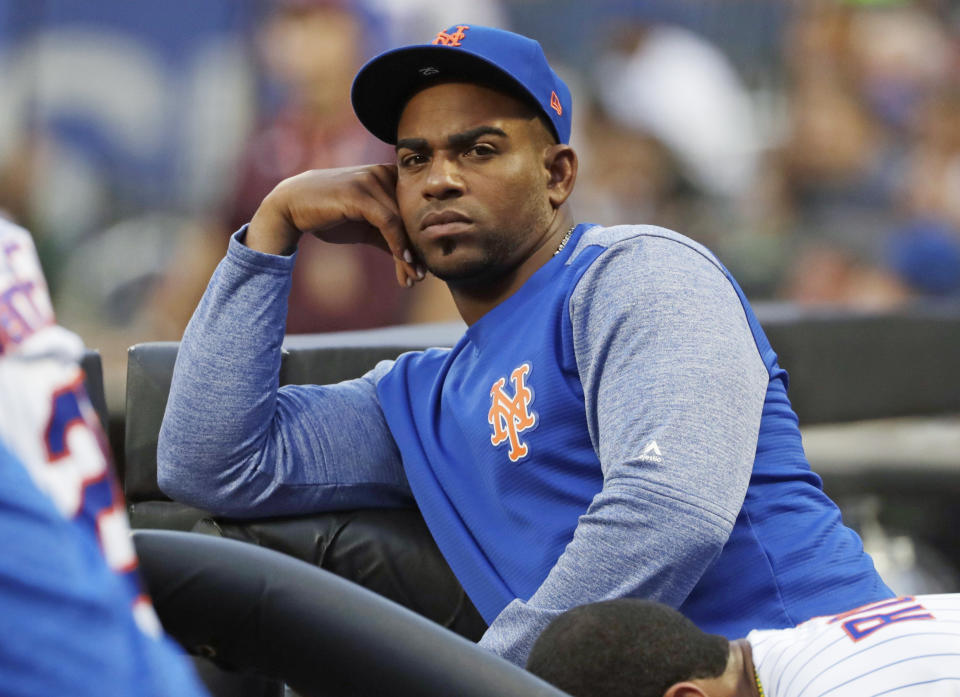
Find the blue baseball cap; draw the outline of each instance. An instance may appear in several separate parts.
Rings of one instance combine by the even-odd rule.
[[[351,97],[354,110],[361,123],[375,136],[391,145],[396,143],[399,117],[408,99],[415,93],[440,81],[460,81],[480,83],[532,101],[547,119],[558,142],[568,144],[571,128],[571,95],[567,86],[550,67],[539,42],[502,29],[460,23],[438,33],[432,43],[407,46],[387,51],[370,60],[360,69],[353,83]]]

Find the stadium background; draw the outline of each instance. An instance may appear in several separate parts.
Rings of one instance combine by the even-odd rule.
[[[944,1],[629,0],[584,3],[573,0],[169,0],[163,3],[129,3],[122,0],[7,0],[0,9],[0,208],[35,234],[61,323],[78,332],[103,357],[113,442],[121,443],[126,348],[137,342],[178,339],[231,231],[247,219],[273,182],[302,169],[391,159],[391,152],[360,130],[349,109],[348,82],[361,62],[389,45],[430,39],[436,31],[458,21],[505,26],[539,39],[575,93],[573,143],[583,159],[573,207],[577,219],[603,223],[652,222],[672,227],[709,245],[733,272],[753,302],[779,302],[860,314],[931,305],[960,309],[960,3]],[[391,287],[388,260],[347,248],[318,250],[306,245],[291,314],[291,332],[314,332],[455,319],[454,309],[438,283],[405,294]],[[854,431],[804,430],[814,464],[872,448],[909,466],[918,456],[960,468],[960,428],[955,418],[859,425]],[[942,554],[910,536],[910,510],[893,516],[901,530],[877,528],[877,511],[892,504],[865,497],[844,506],[881,559],[907,574],[924,573],[922,591],[958,590],[956,572]]]

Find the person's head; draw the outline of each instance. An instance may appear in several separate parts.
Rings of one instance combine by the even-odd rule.
[[[350,113],[346,97],[353,75],[363,58],[364,36],[364,20],[348,0],[275,0],[257,36],[267,78],[286,91],[286,98],[299,109],[308,110],[315,119],[328,118],[343,111]]]
[[[526,664],[527,670],[576,697],[689,697],[699,695],[734,697],[736,689],[739,672],[731,659],[731,643],[723,637],[704,633],[680,613],[660,603],[634,598],[626,598],[588,604],[571,609],[553,620],[536,641]]]
[[[397,146],[397,202],[412,245],[431,272],[454,285],[475,286],[508,276],[567,226],[561,208],[573,189],[578,162],[569,145],[571,100],[568,88],[551,69],[537,41],[501,30],[461,24],[439,33],[433,44],[416,45],[390,51],[370,61],[356,76],[351,96],[359,120],[377,137]]]

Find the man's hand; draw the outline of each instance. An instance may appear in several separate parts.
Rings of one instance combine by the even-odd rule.
[[[246,237],[246,245],[255,250],[273,254],[291,254],[303,233],[310,233],[327,242],[341,244],[371,244],[391,253],[394,257],[397,279],[400,284],[408,287],[425,276],[423,270],[416,266],[395,198],[397,173],[395,165],[367,165],[355,167],[308,171],[284,180],[267,195],[251,220]]]

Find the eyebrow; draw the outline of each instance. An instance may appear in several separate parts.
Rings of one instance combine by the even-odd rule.
[[[447,139],[448,146],[455,148],[462,147],[473,142],[483,135],[497,135],[505,138],[509,137],[506,132],[499,128],[487,125],[482,125],[463,132],[450,135]],[[428,150],[429,148],[427,140],[423,138],[405,138],[397,140],[396,147],[397,150],[404,148],[416,151]]]

